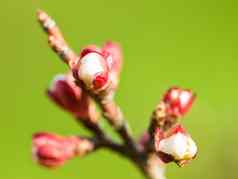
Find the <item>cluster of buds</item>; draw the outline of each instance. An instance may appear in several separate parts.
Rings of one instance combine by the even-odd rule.
[[[96,110],[95,104],[91,98],[79,87],[75,84],[75,81],[71,73],[67,73],[69,74],[62,75],[58,75],[54,78],[52,83],[50,87],[47,91],[47,93],[50,99],[56,104],[64,110],[68,111],[72,114],[77,118],[83,120],[91,120],[91,122],[96,122],[98,118],[98,116]]]
[[[90,45],[82,49],[77,65],[74,66],[72,70],[75,77],[77,79],[89,90],[95,94],[99,94],[102,96],[112,97],[113,93],[116,89],[118,85],[122,62],[122,55],[120,46],[116,43],[112,42],[106,42],[102,48],[98,48],[98,47],[94,45]]]
[[[158,128],[155,132],[155,149],[158,155],[162,161],[166,163],[174,161],[175,162],[180,166],[182,166],[189,162],[190,160],[194,159],[197,153],[197,147],[195,143],[190,136],[181,125],[176,125],[176,126],[170,129],[169,131],[165,132],[162,131]]]
[[[95,146],[94,146],[93,142],[88,139],[73,136],[69,137],[65,137],[54,134],[42,132],[41,133],[37,133],[33,135],[33,146],[32,150],[34,159],[40,164],[43,166],[50,168],[54,168],[62,165],[68,160],[76,156],[82,156],[89,152],[93,150]]]
[[[54,168],[62,165],[68,160],[78,156],[82,156],[90,152],[103,147],[114,151],[131,160],[142,170],[143,174],[149,178],[164,178],[164,163],[175,162],[180,166],[183,166],[195,157],[197,153],[197,146],[190,136],[179,122],[178,118],[184,116],[190,109],[196,97],[191,90],[184,89],[176,87],[170,88],[164,95],[161,101],[152,115],[150,128],[144,133],[139,142],[135,141],[131,133],[129,126],[120,109],[113,99],[114,94],[118,86],[122,64],[122,53],[119,44],[110,41],[106,43],[100,48],[95,45],[90,45],[83,48],[79,54],[70,49],[54,20],[43,11],[39,10],[37,14],[38,20],[46,32],[48,36],[49,45],[56,53],[69,67],[69,73],[62,75],[57,75],[54,79],[51,86],[47,91],[48,97],[61,108],[71,114],[90,131],[95,135],[91,138],[79,137],[75,136],[67,137],[49,133],[38,133],[33,136],[33,155],[35,160],[40,164],[49,168]],[[98,120],[99,116],[96,110],[95,103],[97,103],[99,108],[104,116],[122,139],[122,143],[117,143],[107,135],[101,127]]]
[[[173,87],[168,90],[165,94],[161,102],[158,106],[154,113],[153,117],[156,122],[152,124],[153,129],[154,145],[155,150],[162,161],[166,163],[174,161],[180,166],[183,166],[195,157],[197,152],[197,148],[195,143],[190,136],[186,131],[178,122],[177,118],[183,116],[188,112],[192,105],[195,97],[191,90],[184,89],[177,87]]]

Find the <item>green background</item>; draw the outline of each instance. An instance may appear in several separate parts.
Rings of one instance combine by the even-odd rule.
[[[46,38],[36,21],[35,14],[36,8],[42,8],[55,18],[64,33],[67,40],[74,49],[79,51],[82,46],[93,43],[100,45],[107,39],[119,41],[123,47],[125,60],[120,87],[116,99],[121,106],[132,127],[136,138],[148,127],[150,113],[160,99],[163,92],[172,85],[177,85],[194,89],[199,96],[192,110],[185,118],[183,122],[197,143],[199,150],[198,158],[185,168],[178,168],[174,163],[168,166],[168,178],[181,179],[185,178],[202,179],[215,179],[238,178],[238,133],[237,129],[238,123],[238,83],[238,3],[234,0],[184,0],[176,1],[154,0],[126,0],[114,1],[110,0],[92,1],[55,1],[44,0],[20,1],[6,0],[1,2],[0,21],[1,52],[0,69],[1,92],[0,155],[0,179],[61,179],[72,178],[91,179],[95,178],[116,179],[142,179],[141,175],[129,162],[110,152],[102,150],[87,157],[70,161],[63,167],[53,171],[49,171],[36,165],[31,159],[31,134],[41,130],[56,132],[62,134],[84,134],[88,133],[74,122],[69,115],[60,110],[45,97],[44,91],[55,74],[65,72],[67,68],[48,47]],[[108,129],[107,124],[102,124]]]

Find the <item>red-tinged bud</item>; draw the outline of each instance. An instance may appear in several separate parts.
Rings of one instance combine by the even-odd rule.
[[[107,42],[101,49],[94,45],[90,45],[84,48],[83,49],[80,54],[80,58],[78,64],[72,69],[75,78],[82,82],[82,84],[86,86],[89,90],[93,92],[94,94],[101,95],[100,97],[108,97],[108,99],[112,97],[114,92],[118,85],[119,79],[119,75],[121,70],[122,62],[122,55],[120,47],[117,43],[111,42]]]
[[[187,134],[185,130],[181,125],[177,125],[165,134],[161,133],[162,132],[158,129],[155,133],[155,148],[158,155],[161,159],[163,162],[167,163],[172,161],[176,162],[179,166],[183,166],[195,157],[197,153],[197,147],[195,143],[192,139],[189,134]]]
[[[76,156],[82,156],[89,152],[89,151],[93,150],[94,146],[92,142],[86,139],[82,139],[78,137],[65,137],[58,135],[49,133],[45,133],[44,132],[40,133],[36,133],[33,137],[33,149],[32,147],[33,154],[33,158],[40,164],[46,167],[50,168],[54,168],[60,166],[61,166],[68,160]]]
[[[40,164],[47,167],[52,168],[60,166],[64,164],[66,160],[67,160],[75,156],[76,154],[75,150],[76,150],[77,143],[75,138],[65,138],[61,136],[53,134],[47,133],[38,133],[33,136],[33,156],[36,161]]]
[[[169,114],[177,117],[182,116],[189,111],[194,101],[196,96],[194,94],[191,90],[187,90],[176,87],[173,87],[168,90],[164,96],[163,100],[165,103],[167,107],[167,111]]]
[[[91,99],[86,93],[81,90],[81,88],[76,85],[73,78],[71,74],[67,74],[69,75],[59,75],[55,77],[51,86],[48,90],[48,95],[50,99],[63,109],[70,112],[78,118],[83,119],[92,119],[90,120],[96,121],[97,119],[97,115],[94,103]]]
[[[108,78],[109,72],[108,66],[105,59],[102,54],[92,51],[93,52],[86,51],[88,52],[83,52],[84,56],[80,59],[79,64],[78,75],[80,80],[85,84],[88,89],[93,90],[104,89],[107,85],[108,87],[109,82]]]

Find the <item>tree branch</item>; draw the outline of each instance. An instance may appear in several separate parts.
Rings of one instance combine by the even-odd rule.
[[[175,88],[176,99],[173,99],[175,95],[169,96],[165,96],[164,100],[156,107],[151,117],[151,122],[148,129],[149,138],[147,140],[143,145],[143,151],[133,137],[129,126],[123,115],[123,114],[120,108],[115,102],[112,97],[118,84],[116,78],[116,82],[108,81],[108,85],[113,84],[106,89],[102,87],[98,90],[93,91],[93,89],[86,87],[79,78],[78,70],[76,76],[74,70],[79,68],[79,56],[73,52],[66,42],[60,30],[52,18],[43,11],[39,10],[37,14],[38,20],[43,28],[47,33],[50,46],[64,62],[68,64],[75,78],[76,88],[80,87],[86,95],[92,97],[101,109],[102,113],[105,118],[121,138],[123,142],[122,144],[116,143],[109,137],[106,134],[100,126],[97,120],[93,120],[92,117],[84,117],[87,119],[81,119],[76,117],[77,121],[94,134],[94,138],[89,138],[94,146],[93,151],[103,148],[111,150],[128,159],[134,163],[146,178],[151,179],[165,179],[165,161],[158,157],[159,153],[155,151],[155,133],[156,129],[160,129],[165,134],[178,123],[177,117],[185,113],[191,105],[191,101],[195,98],[191,95],[191,91],[185,90],[181,93],[178,88]],[[178,101],[170,106],[172,110],[173,115],[168,115],[164,101],[171,97],[169,100],[182,100],[183,105]],[[109,61],[104,62],[108,64],[111,63],[110,58]],[[105,80],[102,76],[98,80]],[[61,92],[59,97],[63,96]],[[187,137],[184,133],[184,138]],[[114,77],[110,77],[111,80]],[[181,162],[185,162],[182,159]],[[187,103],[183,104],[187,101]]]

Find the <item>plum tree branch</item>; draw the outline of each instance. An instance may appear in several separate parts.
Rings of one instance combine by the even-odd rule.
[[[41,147],[41,152],[34,152],[37,156],[41,164],[48,166],[62,165],[65,160],[72,158],[74,152],[72,149],[77,146],[77,152],[86,153],[80,150],[95,151],[102,148],[108,149],[130,160],[141,172],[147,179],[165,179],[165,164],[172,161],[182,166],[196,156],[196,146],[191,138],[179,124],[177,119],[186,113],[194,100],[194,96],[190,90],[186,90],[179,88],[173,88],[168,90],[162,101],[155,109],[151,117],[149,127],[145,134],[148,134],[148,138],[141,142],[136,141],[133,137],[130,127],[121,110],[114,100],[113,96],[118,84],[121,61],[121,57],[119,47],[112,43],[108,43],[101,50],[93,45],[85,49],[78,55],[68,46],[59,28],[51,17],[41,9],[37,13],[38,21],[47,34],[49,45],[53,50],[69,67],[71,76],[73,79],[73,84],[67,79],[59,79],[50,93],[51,99],[65,110],[72,113],[80,124],[93,133],[94,137],[87,139],[82,139],[68,138],[60,137],[56,135],[46,134],[43,137],[46,142],[42,142],[42,140],[38,140],[34,147],[34,151]],[[102,114],[122,140],[122,143],[118,143],[108,136],[100,126],[95,114],[89,116],[90,110],[91,100],[98,105]],[[91,141],[95,148],[90,147]],[[36,138],[42,138],[39,134]]]

